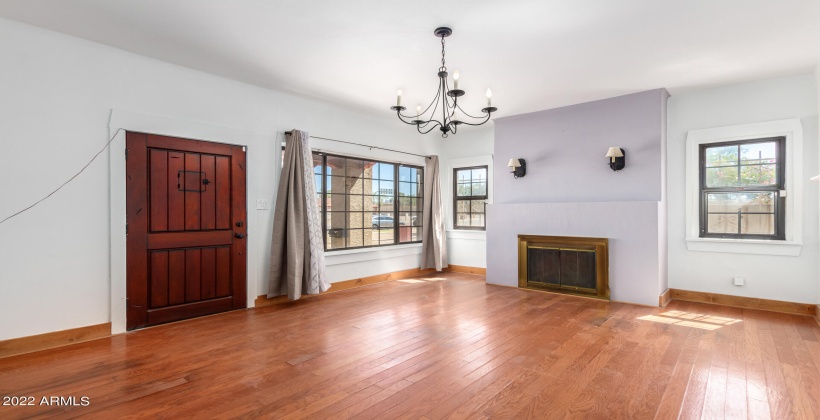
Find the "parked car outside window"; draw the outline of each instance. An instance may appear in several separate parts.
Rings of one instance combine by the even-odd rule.
[[[377,215],[372,217],[372,225],[374,229],[388,228],[392,228],[394,225],[394,219],[389,216]]]

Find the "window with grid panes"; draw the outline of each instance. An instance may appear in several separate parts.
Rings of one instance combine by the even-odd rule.
[[[325,247],[327,251],[420,242],[421,238],[423,195],[423,168],[410,165],[319,153],[313,153],[313,162],[318,204],[324,218]]]
[[[780,195],[784,185],[785,137],[780,137],[705,144],[700,145],[700,178],[701,194],[700,237],[752,239],[785,239],[785,198]]]
[[[487,198],[487,182],[488,166],[476,166],[478,167],[460,168],[455,168],[453,176],[454,182],[454,220],[453,224],[455,229],[485,230],[485,206]]]

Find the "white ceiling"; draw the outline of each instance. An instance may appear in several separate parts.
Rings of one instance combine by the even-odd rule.
[[[470,111],[483,107],[486,87],[492,87],[499,116],[518,114],[662,87],[674,94],[687,89],[811,71],[820,60],[820,0],[504,0],[418,0],[414,1],[356,0],[220,0],[0,0],[0,16],[92,40],[155,58],[272,89],[294,93],[376,113],[392,114],[388,109],[395,101],[396,88],[405,90],[404,105],[431,100],[436,88],[441,42],[432,33],[437,26],[450,25],[455,32],[447,41],[447,67],[461,73],[460,87],[468,92],[463,101]]]

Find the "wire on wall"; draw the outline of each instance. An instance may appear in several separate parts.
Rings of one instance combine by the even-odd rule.
[[[54,190],[44,197],[25,208],[1,220],[0,221],[0,225],[7,221],[31,209],[52,196],[80,175],[95,161],[100,154],[107,149],[122,129],[120,127],[99,152],[94,155],[89,162],[76,173]]]

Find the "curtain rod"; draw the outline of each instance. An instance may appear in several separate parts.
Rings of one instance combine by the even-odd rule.
[[[421,155],[413,153],[407,152],[391,149],[375,146],[362,144],[339,140],[322,137],[310,135],[311,138],[337,142],[348,144],[377,149],[416,156],[425,158],[429,159],[432,157],[425,155]],[[285,134],[287,135],[291,135],[293,131],[286,131]]]

